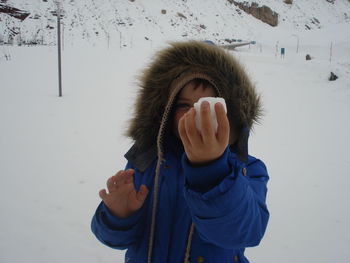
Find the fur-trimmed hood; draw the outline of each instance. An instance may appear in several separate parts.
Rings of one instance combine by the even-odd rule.
[[[174,86],[183,85],[185,84],[196,76],[202,77],[212,83],[216,88],[219,95],[225,99],[227,107],[227,115],[229,119],[231,131],[231,144],[234,141],[238,143],[243,140],[247,140],[249,131],[255,122],[259,120],[261,113],[260,99],[255,90],[255,89],[240,63],[228,52],[217,46],[198,41],[188,41],[186,42],[177,42],[171,43],[169,47],[158,52],[155,56],[153,60],[140,76],[139,83],[140,88],[136,102],[134,115],[131,120],[126,135],[133,139],[137,148],[146,150],[152,146],[156,145],[162,121],[168,121],[163,118],[167,106],[171,107],[172,101],[177,94],[173,94],[174,92]],[[180,89],[177,89],[175,93],[179,93]]]
[[[153,61],[140,77],[140,88],[136,103],[135,112],[130,124],[127,134],[136,142],[125,156],[133,165],[141,171],[145,171],[151,162],[157,157],[153,190],[153,202],[148,254],[148,263],[152,263],[153,248],[155,236],[155,229],[157,218],[157,207],[161,165],[163,161],[164,140],[170,127],[169,119],[172,115],[172,108],[177,95],[185,84],[196,78],[201,78],[210,82],[216,90],[217,94],[225,99],[227,108],[227,114],[230,124],[230,139],[231,147],[244,162],[248,160],[247,148],[249,131],[253,124],[260,118],[260,101],[251,82],[241,66],[230,54],[219,47],[203,42],[191,41],[174,43],[167,48],[157,53]],[[184,262],[188,262],[191,249],[191,242],[195,227],[192,221],[190,229]]]

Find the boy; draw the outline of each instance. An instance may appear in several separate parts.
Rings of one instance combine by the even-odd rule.
[[[140,80],[140,90],[136,104],[136,110],[127,134],[136,142],[125,156],[128,161],[125,171],[121,171],[107,180],[107,190],[100,190],[101,202],[92,220],[92,230],[101,242],[115,249],[128,249],[125,258],[125,262],[171,263],[190,262],[249,262],[244,255],[244,248],[258,245],[265,232],[269,216],[265,202],[268,177],[266,168],[262,161],[248,155],[248,139],[249,131],[260,116],[260,101],[251,82],[237,61],[222,49],[204,42],[192,41],[180,43],[174,43],[168,48],[158,53],[155,59],[144,72]],[[202,103],[199,113],[194,112],[193,105],[200,97],[224,97],[227,107],[227,116],[222,104],[218,103],[214,106],[219,124],[216,132],[211,125],[208,103]],[[201,132],[195,127],[195,114],[201,115]]]

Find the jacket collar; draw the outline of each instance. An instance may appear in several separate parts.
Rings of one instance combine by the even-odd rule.
[[[133,166],[142,172],[144,172],[149,166],[157,157],[157,147],[155,144],[149,147],[145,147],[141,148],[135,143],[128,151],[124,156]]]

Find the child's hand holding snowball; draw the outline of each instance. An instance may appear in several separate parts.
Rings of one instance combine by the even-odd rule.
[[[200,113],[197,113],[193,107],[180,119],[178,128],[179,130],[179,134],[185,149],[187,157],[191,164],[198,165],[203,165],[219,158],[224,152],[229,142],[230,127],[225,108],[222,103],[216,103],[214,108],[215,108],[218,126],[217,127],[217,131],[215,131],[215,127],[213,127],[210,111],[210,105],[208,101],[203,101],[200,107]],[[199,131],[196,126],[196,114],[201,114],[200,115],[201,119],[200,123],[201,125],[201,130]]]

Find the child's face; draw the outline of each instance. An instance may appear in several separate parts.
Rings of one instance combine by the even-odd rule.
[[[180,92],[177,100],[175,104],[174,120],[173,125],[173,131],[175,135],[179,138],[178,127],[178,123],[181,118],[194,104],[196,102],[201,98],[204,97],[215,97],[216,95],[215,89],[209,86],[208,86],[204,88],[202,84],[196,87],[194,83],[191,82],[184,86],[184,87]]]

